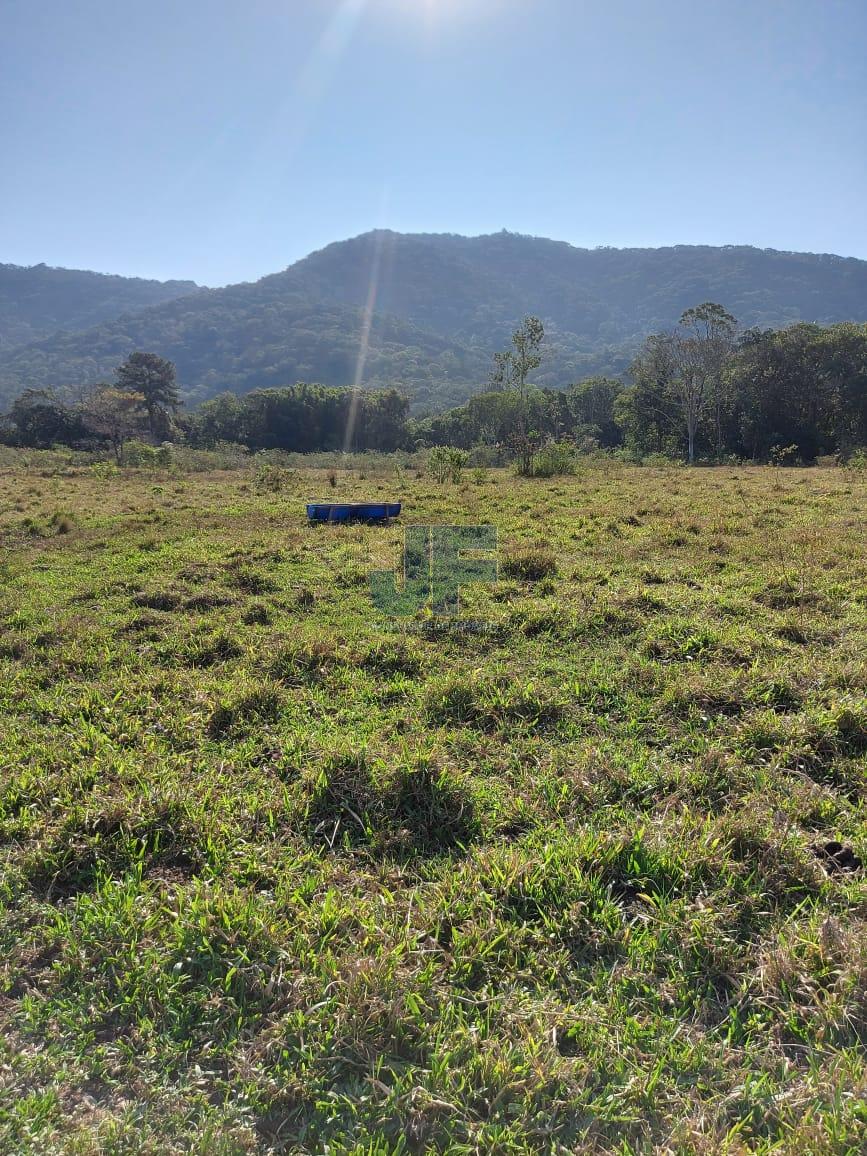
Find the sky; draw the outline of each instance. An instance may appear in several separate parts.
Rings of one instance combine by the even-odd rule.
[[[380,226],[406,232],[489,233],[504,229],[583,245],[741,244],[867,257],[867,3],[863,0],[308,0],[0,0],[0,262],[53,265],[216,285],[256,279],[334,241]]]

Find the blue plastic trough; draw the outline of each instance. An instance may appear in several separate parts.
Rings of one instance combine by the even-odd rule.
[[[401,503],[351,503],[311,502],[307,505],[307,517],[312,522],[346,523],[352,521],[383,522],[400,515]]]

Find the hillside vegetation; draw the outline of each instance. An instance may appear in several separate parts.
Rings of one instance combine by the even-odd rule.
[[[175,362],[187,402],[200,401],[227,389],[236,392],[308,381],[343,387],[360,380],[372,387],[397,387],[409,393],[415,409],[443,409],[466,400],[487,378],[491,353],[502,347],[520,317],[532,312],[544,320],[548,337],[546,359],[536,384],[558,388],[594,373],[621,373],[647,334],[674,325],[684,310],[702,300],[720,301],[745,326],[781,326],[801,319],[823,323],[865,319],[867,262],[824,255],[788,253],[742,247],[681,246],[658,249],[579,249],[563,243],[505,233],[473,238],[376,232],[330,246],[261,281],[201,292],[74,334],[55,337],[0,355],[0,397],[9,400],[23,389],[103,381],[133,349],[149,349]],[[367,356],[359,361],[366,303],[375,280],[375,307]]]
[[[44,264],[30,267],[0,264],[0,355],[5,355],[10,350],[54,335],[59,331],[79,331],[114,320],[123,315],[197,291],[198,287],[193,281],[171,281],[165,282],[49,267]]]
[[[253,451],[396,451],[435,445],[457,454],[472,450],[475,464],[503,465],[514,460],[523,475],[573,474],[580,455],[603,450],[638,463],[648,457],[764,461],[779,465],[810,464],[832,454],[838,462],[861,461],[867,451],[867,326],[844,322],[824,327],[803,322],[784,328],[738,332],[736,319],[716,303],[706,302],[686,312],[675,329],[647,337],[629,368],[630,383],[599,375],[562,390],[540,389],[528,382],[544,362],[546,338],[541,320],[529,316],[512,335],[511,348],[494,354],[488,389],[474,394],[467,404],[418,421],[410,416],[408,399],[397,390],[347,389],[305,383],[238,394],[224,392],[192,409],[181,409],[174,364],[140,350],[115,369],[114,381],[82,390],[74,402],[52,391],[26,390],[0,418],[0,443],[35,448],[112,449],[118,465],[158,454],[169,463],[175,443],[202,449],[230,442]]]
[[[264,460],[231,472],[123,471],[61,455],[6,450],[0,481],[0,760],[0,1150],[18,1153],[490,1153],[801,1153],[858,1156],[867,1149],[867,789],[867,594],[863,577],[867,482],[857,470],[583,468],[577,477],[546,482],[483,470],[456,484],[437,484],[417,459],[357,461],[331,473]],[[466,589],[461,620],[387,619],[372,610],[367,574],[400,567],[402,527],[307,527],[302,502],[323,491],[341,498],[401,496],[405,523],[494,524],[500,533],[500,582]]]

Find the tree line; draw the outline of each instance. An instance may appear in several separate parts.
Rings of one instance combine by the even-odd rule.
[[[546,444],[564,441],[609,449],[622,448],[642,456],[655,453],[687,459],[811,462],[821,455],[846,455],[867,444],[867,324],[841,323],[825,326],[803,322],[781,329],[739,331],[736,319],[717,303],[706,302],[683,313],[677,328],[649,336],[630,365],[627,380],[596,375],[562,390],[528,388],[523,370],[529,352],[531,370],[541,357],[543,335],[539,321],[530,317],[514,335],[512,352],[496,356],[488,389],[460,407],[416,424],[415,436],[430,444],[447,444],[462,448],[485,444],[511,447],[524,473],[530,455]]]
[[[408,447],[410,437],[409,401],[396,390],[351,390],[302,383],[288,387],[256,390],[241,396],[225,392],[186,413],[182,410],[174,364],[152,353],[135,352],[117,369],[114,382],[97,385],[70,402],[50,390],[26,390],[15,400],[8,414],[0,420],[0,442],[34,448],[46,448],[57,444],[81,448],[110,446],[119,465],[123,459],[124,447],[133,439],[153,442],[180,441],[198,448],[208,448],[222,442],[240,443],[252,451],[278,449],[294,452],[375,450],[385,453]]]
[[[385,452],[440,446],[467,449],[488,445],[528,474],[534,455],[547,445],[566,443],[587,448],[624,449],[636,455],[661,454],[695,460],[812,461],[821,455],[845,455],[867,443],[867,324],[841,323],[825,326],[801,322],[782,329],[739,331],[736,319],[717,303],[706,302],[685,312],[676,328],[647,337],[625,379],[597,376],[561,389],[539,389],[530,382],[544,355],[544,328],[538,318],[527,318],[513,335],[511,348],[495,355],[491,375],[483,390],[461,406],[423,419],[410,418],[408,399],[395,389],[368,391],[304,384],[219,395],[184,413],[172,364],[153,353],[135,352],[117,369],[114,381],[97,386],[71,401],[48,390],[28,390],[17,398],[0,425],[1,440],[24,446],[110,446],[119,462],[128,440],[181,441],[198,448],[233,441],[251,450],[280,449],[296,452],[366,450]]]

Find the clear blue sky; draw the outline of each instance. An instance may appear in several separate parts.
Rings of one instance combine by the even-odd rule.
[[[208,285],[258,278],[324,245],[380,225],[404,231],[490,232],[504,228],[592,246],[746,243],[775,248],[833,252],[867,258],[867,4],[862,0],[111,0],[0,0],[0,261],[60,265],[147,276],[192,278]]]

